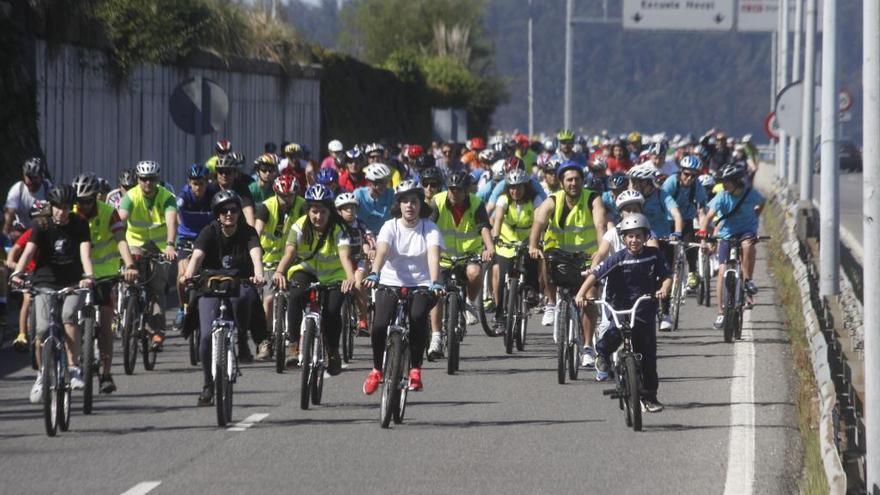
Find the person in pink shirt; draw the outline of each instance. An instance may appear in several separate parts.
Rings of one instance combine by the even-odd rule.
[[[333,139],[328,144],[328,149],[329,155],[324,158],[321,164],[321,168],[332,168],[338,171],[342,170],[344,156],[343,149],[343,145],[340,140]]]

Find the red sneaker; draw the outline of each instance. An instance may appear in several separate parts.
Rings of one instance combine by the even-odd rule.
[[[379,385],[383,378],[382,372],[376,369],[373,369],[368,376],[365,381],[363,385],[363,390],[364,394],[369,395],[373,394],[377,389]]]
[[[370,335],[368,326],[368,322],[364,319],[359,319],[357,326],[357,335],[360,336],[365,337]]]
[[[424,388],[421,379],[421,368],[414,368],[410,370],[409,379],[410,379],[409,390],[412,391],[420,391]]]

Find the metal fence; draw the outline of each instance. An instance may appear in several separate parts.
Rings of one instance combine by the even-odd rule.
[[[114,183],[120,170],[131,167],[141,159],[156,160],[163,166],[162,179],[176,185],[183,183],[185,167],[195,158],[195,139],[177,128],[170,117],[169,102],[176,85],[196,73],[217,82],[228,93],[229,113],[224,127],[202,139],[202,156],[210,156],[213,143],[220,138],[230,139],[235,149],[245,154],[249,161],[264,150],[264,143],[289,141],[307,145],[317,152],[320,138],[320,80],[316,77],[284,77],[278,70],[265,73],[202,68],[143,65],[135,68],[125,82],[115,86],[104,69],[104,56],[101,52],[68,45],[49,45],[38,39],[34,46],[40,140],[53,178],[66,180],[83,171],[93,171]]]

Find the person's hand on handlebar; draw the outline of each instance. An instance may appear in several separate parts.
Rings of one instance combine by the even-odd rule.
[[[259,273],[254,275],[250,279],[253,284],[257,286],[261,286],[265,285],[266,281],[263,274]]]
[[[173,245],[169,244],[165,247],[164,251],[164,255],[166,259],[166,260],[171,261],[175,260],[177,258],[177,254],[176,250]]]
[[[662,289],[658,289],[654,295],[658,300],[666,299],[668,296],[668,291]]]
[[[375,288],[379,283],[379,275],[375,272],[371,272],[364,280],[364,287],[370,289]]]
[[[20,272],[13,272],[10,277],[9,282],[13,288],[17,288],[21,287],[24,283],[24,279]]]
[[[355,281],[354,278],[350,278],[352,279],[346,279],[341,282],[341,292],[343,293],[347,293],[352,290],[352,289],[355,285]]]
[[[440,283],[435,281],[431,283],[428,289],[432,294],[438,297],[442,295],[445,291],[445,290],[444,286]]]
[[[123,271],[122,275],[125,282],[130,283],[135,282],[139,274],[135,266],[127,266]],[[180,278],[183,280],[183,277]]]
[[[530,246],[529,249],[529,256],[533,259],[543,259],[544,257],[543,253],[540,248]]]
[[[287,286],[287,280],[286,275],[280,272],[275,271],[272,277],[273,285],[277,288],[282,290],[286,290]]]
[[[483,250],[481,257],[482,261],[485,262],[490,262],[493,258],[495,253],[495,249],[494,246],[490,246]]]
[[[79,285],[80,288],[90,288],[94,285],[94,281],[93,276],[86,276],[80,280]]]

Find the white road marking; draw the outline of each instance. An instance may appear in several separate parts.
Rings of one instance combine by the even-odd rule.
[[[734,359],[733,376],[730,393],[731,410],[727,473],[724,492],[725,495],[753,493],[755,477],[755,417],[754,394],[755,353],[751,323],[751,311],[745,311],[743,321],[742,340],[734,343]]]
[[[160,485],[162,481],[147,481],[136,484],[128,490],[121,495],[144,495],[148,493]]]
[[[247,418],[231,427],[228,428],[228,431],[235,431],[237,432],[244,431],[252,426],[257,423],[268,417],[269,413],[256,413],[247,417]]]

